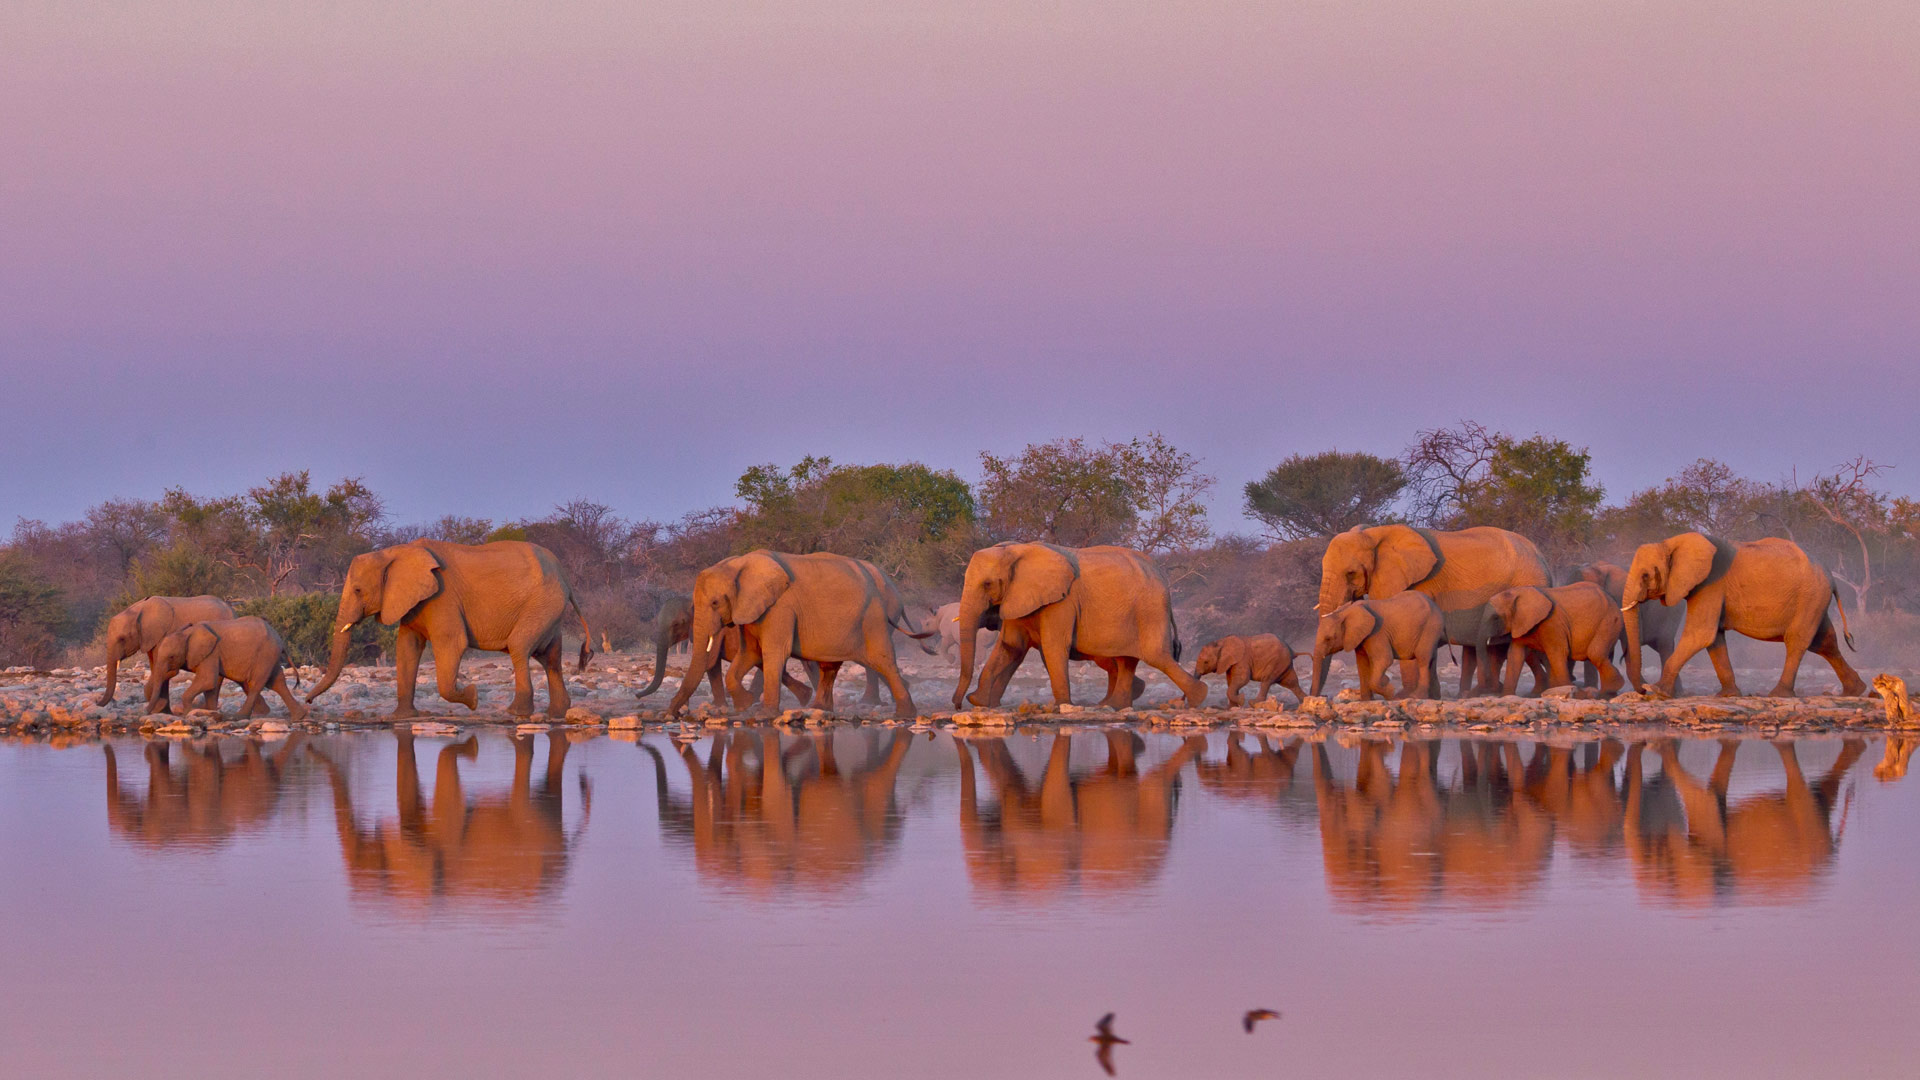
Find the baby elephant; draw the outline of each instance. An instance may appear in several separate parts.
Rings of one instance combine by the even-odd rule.
[[[1611,696],[1623,688],[1624,680],[1610,658],[1623,633],[1623,617],[1617,605],[1600,586],[1586,581],[1553,588],[1527,586],[1508,589],[1492,597],[1489,604],[1504,622],[1512,640],[1503,687],[1505,694],[1515,694],[1523,661],[1529,649],[1541,654],[1547,662],[1548,676],[1543,686],[1536,679],[1535,694],[1548,687],[1572,685],[1571,668],[1574,661],[1585,660],[1599,672],[1602,695]]]
[[[1227,701],[1232,708],[1243,705],[1241,690],[1250,681],[1259,684],[1258,701],[1267,700],[1272,685],[1277,682],[1291,691],[1298,700],[1305,698],[1294,668],[1295,653],[1274,634],[1261,634],[1249,637],[1231,635],[1206,644],[1199,652],[1193,674],[1198,678],[1215,673],[1223,674],[1227,681]]]
[[[1354,600],[1320,617],[1313,656],[1312,697],[1321,695],[1332,656],[1338,652],[1354,651],[1360,682],[1361,700],[1370,700],[1375,692],[1388,698],[1387,669],[1394,659],[1401,661],[1401,697],[1439,697],[1437,662],[1443,631],[1442,613],[1436,603],[1424,593],[1405,592],[1387,598]]]
[[[264,691],[271,688],[286,702],[291,720],[303,720],[309,711],[290,694],[283,672],[285,646],[281,636],[259,616],[192,623],[172,632],[156,646],[147,689],[147,708],[151,711],[166,711],[164,693],[171,679],[184,669],[193,671],[195,676],[186,693],[187,702],[204,693],[210,706],[217,709],[219,689],[227,679],[243,686],[248,693],[239,715],[243,719],[266,711],[261,699]]]

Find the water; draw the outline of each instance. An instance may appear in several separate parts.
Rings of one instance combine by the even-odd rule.
[[[964,740],[865,726],[815,735],[744,729],[692,742],[481,733],[470,741],[355,734],[259,743],[0,744],[0,1072],[7,1076],[1097,1077],[1092,1021],[1113,1010],[1123,1077],[1412,1076],[1911,1076],[1920,1073],[1920,946],[1913,931],[1920,782],[1875,779],[1883,739],[1713,742],[1281,740],[1100,729]],[[1284,1013],[1247,1036],[1240,1017],[1257,1006]]]

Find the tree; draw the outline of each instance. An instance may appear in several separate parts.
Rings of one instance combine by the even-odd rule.
[[[1246,515],[1262,522],[1273,539],[1282,541],[1337,534],[1351,528],[1381,521],[1392,503],[1407,486],[1407,475],[1399,463],[1367,453],[1332,450],[1308,456],[1295,454],[1272,469],[1260,480],[1247,483],[1244,489]]]
[[[1457,428],[1442,428],[1420,431],[1400,462],[1407,480],[1406,493],[1409,497],[1412,520],[1419,524],[1442,525],[1458,517],[1465,494],[1485,479],[1502,437],[1475,421],[1462,421]]]
[[[978,487],[979,504],[993,538],[1042,541],[1073,547],[1118,543],[1129,537],[1139,519],[1126,480],[1124,466],[1110,447],[1091,447],[1078,437],[1028,445],[1018,455],[1004,459],[982,451],[983,478]]]
[[[733,520],[733,540],[736,551],[764,547],[801,553],[829,551],[871,560],[895,577],[924,586],[947,585],[970,538],[976,508],[967,484],[952,473],[919,464],[835,465],[829,458],[809,456],[785,471],[771,464],[749,467],[736,482],[736,493],[747,505]]]
[[[1802,493],[1829,521],[1851,536],[1857,547],[1860,565],[1856,581],[1843,576],[1838,569],[1833,571],[1834,576],[1850,585],[1855,591],[1859,608],[1865,611],[1873,584],[1873,560],[1868,541],[1868,531],[1882,532],[1889,517],[1886,496],[1872,488],[1872,479],[1889,468],[1861,455],[1838,466],[1831,472],[1818,475]]]
[[[1503,435],[1494,438],[1494,449],[1483,476],[1458,493],[1458,511],[1450,526],[1491,525],[1524,534],[1539,544],[1551,565],[1566,566],[1583,553],[1592,537],[1604,490],[1590,479],[1590,453],[1560,440],[1538,436],[1518,441]]]
[[[168,516],[160,506],[150,501],[134,499],[110,499],[89,509],[85,517],[85,528],[97,545],[111,553],[123,576],[130,572],[134,561],[163,544],[168,534]]]
[[[14,552],[0,552],[0,664],[42,667],[50,660],[66,621],[66,612],[61,591],[38,573],[26,558]]]
[[[385,517],[380,499],[358,478],[343,479],[321,494],[312,491],[309,471],[283,473],[241,495],[201,500],[180,489],[169,489],[160,505],[173,520],[175,531],[202,551],[240,573],[254,576],[270,596],[274,596],[317,555],[319,578],[337,582],[349,558],[371,547],[370,531]]]
[[[1158,431],[1114,447],[1137,518],[1128,542],[1141,551],[1160,553],[1197,547],[1205,543],[1211,535],[1203,500],[1216,484],[1215,478],[1199,471],[1199,459],[1171,445]]]

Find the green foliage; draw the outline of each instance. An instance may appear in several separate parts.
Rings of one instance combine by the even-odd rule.
[[[324,666],[329,658],[333,630],[338,614],[339,596],[331,593],[312,592],[302,594],[250,599],[235,606],[237,615],[262,617],[278,631],[286,643],[292,663]],[[393,652],[396,631],[379,623],[377,619],[364,619],[351,633],[347,663],[371,663]]]
[[[1356,526],[1375,524],[1387,519],[1387,510],[1409,482],[1401,464],[1368,453],[1333,450],[1311,455],[1292,455],[1260,479],[1244,485],[1246,515],[1262,521],[1275,539],[1289,540],[1331,536]]]
[[[301,580],[323,584],[338,582],[350,558],[371,548],[370,532],[385,515],[380,499],[358,478],[343,479],[323,493],[312,491],[309,471],[283,473],[243,495],[201,499],[177,488],[168,490],[159,506],[174,521],[174,534],[233,570],[245,585],[274,595]]]
[[[508,523],[495,528],[484,536],[483,542],[516,541],[526,541],[528,537],[528,531],[525,525],[518,523]]]
[[[958,476],[917,463],[837,466],[828,458],[809,456],[785,471],[772,464],[750,467],[740,477],[734,490],[747,505],[733,523],[732,536],[734,551],[768,548],[801,553],[830,551],[871,560],[902,581],[903,587],[943,587],[957,580],[971,542],[975,509],[971,490]]]
[[[236,577],[229,567],[213,558],[189,541],[183,540],[141,558],[134,563],[128,585],[109,606],[108,616],[147,596],[167,596],[230,595]]]
[[[1127,544],[1147,551],[1168,551],[1197,546],[1210,536],[1203,499],[1216,481],[1199,471],[1199,460],[1171,445],[1157,432],[1129,442],[1091,446],[1079,437],[1026,446],[1019,455],[1004,459],[983,451],[979,502],[990,535],[995,539],[1044,541],[1073,547],[1103,544]]]
[[[51,660],[67,622],[67,613],[62,592],[40,575],[27,559],[15,553],[0,551],[0,666],[28,665],[41,668]]]
[[[1577,561],[1594,533],[1596,518],[1605,491],[1590,479],[1590,455],[1584,448],[1576,450],[1566,441],[1537,436],[1521,441],[1504,435],[1496,437],[1486,473],[1462,492],[1456,525],[1492,525],[1533,537],[1551,564],[1562,567]]]

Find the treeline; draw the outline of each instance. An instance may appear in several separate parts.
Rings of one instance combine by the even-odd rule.
[[[1865,611],[1920,611],[1920,505],[1878,487],[1885,467],[1864,458],[1807,478],[1759,482],[1708,459],[1687,466],[1663,483],[1611,504],[1591,475],[1588,451],[1548,437],[1519,438],[1472,422],[1420,433],[1397,459],[1340,450],[1291,457],[1243,489],[1245,511],[1265,535],[1214,535],[1204,505],[1216,482],[1197,459],[1155,434],[1120,444],[1061,438],[1004,458],[982,453],[978,483],[916,463],[849,465],[809,456],[790,466],[756,465],[737,478],[733,503],[667,522],[625,519],[607,505],[580,498],[543,515],[507,521],[451,516],[429,523],[394,523],[377,493],[351,477],[319,490],[307,472],[282,474],[242,494],[207,498],[174,488],[157,500],[110,499],[64,525],[22,519],[0,551],[0,665],[95,662],[87,650],[107,616],[140,596],[215,593],[271,616],[298,651],[323,642],[345,566],[359,552],[424,536],[467,542],[524,538],[551,548],[567,568],[591,624],[617,649],[646,643],[648,622],[667,591],[685,591],[698,569],[726,556],[762,547],[801,552],[827,550],[871,559],[892,573],[912,599],[934,605],[954,597],[971,550],[1004,539],[1041,539],[1066,545],[1122,543],[1160,555],[1173,585],[1184,637],[1193,642],[1226,632],[1272,631],[1299,638],[1309,631],[1324,537],[1354,525],[1396,520],[1442,528],[1497,524],[1533,537],[1559,572],[1601,556],[1625,563],[1636,544],[1697,528],[1735,541],[1773,534],[1795,539],[1854,588]]]

